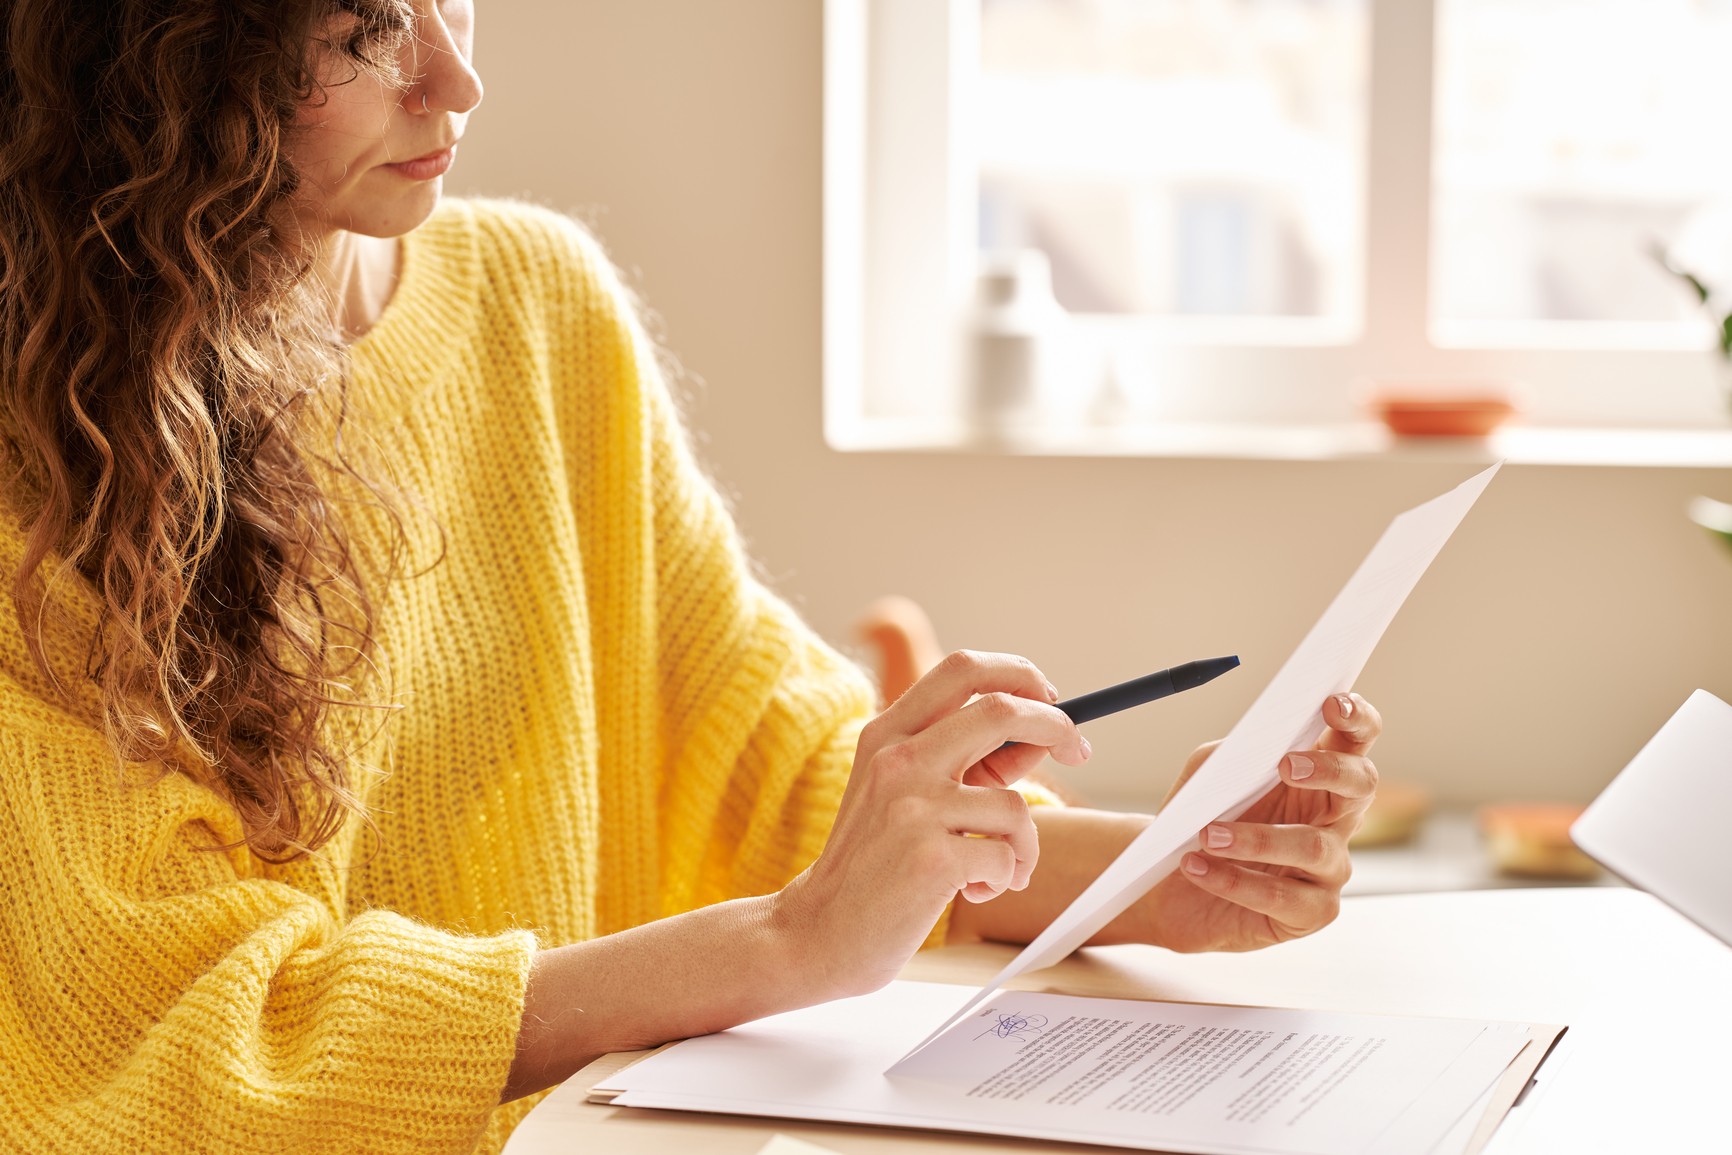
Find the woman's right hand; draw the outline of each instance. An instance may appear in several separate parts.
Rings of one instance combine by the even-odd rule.
[[[1063,764],[1079,765],[1089,757],[1089,746],[1066,715],[1053,706],[1058,694],[1030,661],[1011,655],[959,651],[951,654],[862,730],[850,779],[828,842],[820,858],[776,896],[776,917],[823,1000],[865,993],[893,979],[958,894],[977,903],[1026,886],[1039,854],[1035,828],[1022,795],[1008,788],[1050,755]]]
[[[536,952],[506,1098],[546,1088],[602,1054],[721,1030],[759,1017],[876,989],[896,976],[958,894],[978,903],[1027,884],[1039,849],[1023,796],[1008,788],[1049,754],[1073,766],[1087,760],[1089,749],[1071,721],[1051,704],[1057,696],[1038,669],[1015,656],[961,652],[950,655],[863,729],[849,781],[827,844],[816,862],[778,893],[724,901],[607,935]]]

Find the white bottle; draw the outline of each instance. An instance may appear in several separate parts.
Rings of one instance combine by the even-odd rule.
[[[1059,363],[1069,318],[1052,293],[1050,261],[1044,252],[1032,248],[981,254],[973,320],[970,392],[972,417],[976,430],[988,436],[1012,436],[1032,431],[1054,414],[1054,388],[1062,368]]]

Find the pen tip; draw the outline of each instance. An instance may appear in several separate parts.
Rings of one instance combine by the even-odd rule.
[[[1240,662],[1237,655],[1198,660],[1173,669],[1172,674],[1174,685],[1180,689],[1186,689],[1201,685],[1214,679],[1239,666]]]

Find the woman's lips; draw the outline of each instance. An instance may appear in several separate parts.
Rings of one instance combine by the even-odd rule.
[[[385,165],[384,167],[410,180],[423,181],[439,177],[449,170],[454,160],[457,146],[454,144],[442,150],[409,160]]]

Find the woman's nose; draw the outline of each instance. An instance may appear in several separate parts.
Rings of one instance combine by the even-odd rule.
[[[414,112],[467,114],[480,104],[484,92],[482,81],[470,62],[470,38],[467,28],[452,28],[435,7],[420,23],[415,46],[416,82],[405,94],[405,106]]]

